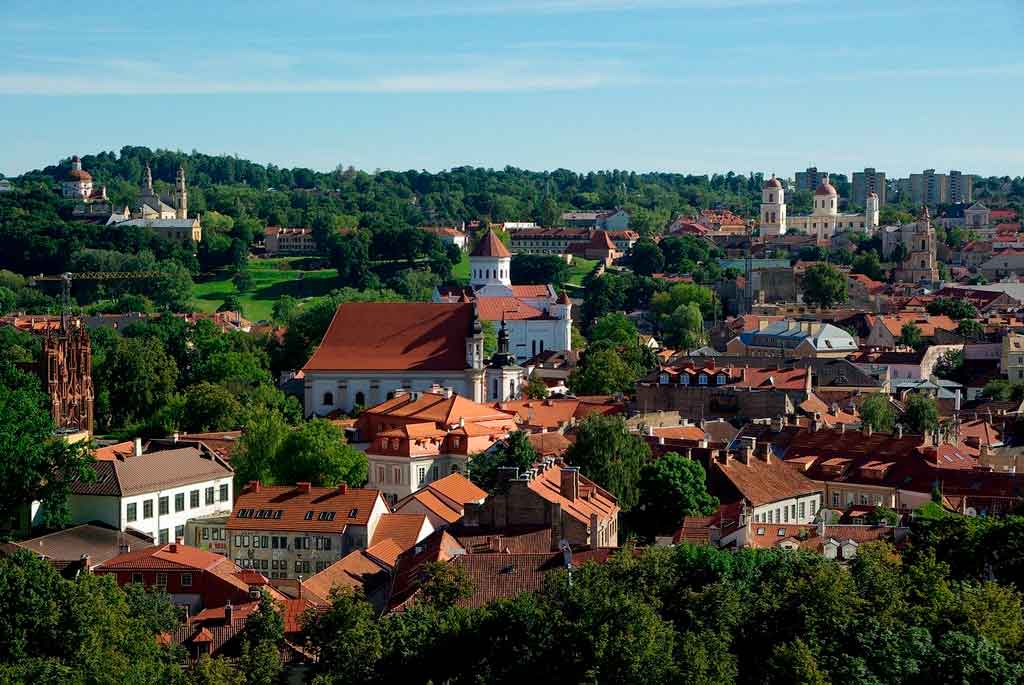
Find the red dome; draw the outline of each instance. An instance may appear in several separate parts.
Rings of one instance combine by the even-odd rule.
[[[83,170],[77,169],[72,169],[68,175],[70,181],[77,182],[90,182],[92,179],[91,175],[87,172]]]
[[[830,183],[828,180],[823,180],[821,184],[817,188],[815,192],[815,196],[836,196],[837,192],[835,188]]]
[[[763,187],[766,189],[772,188],[777,189],[781,189],[782,185],[780,181],[773,175],[768,181],[766,181]]]

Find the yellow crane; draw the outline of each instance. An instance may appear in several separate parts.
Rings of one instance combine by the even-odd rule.
[[[166,276],[165,272],[151,271],[127,271],[125,272],[67,272],[60,274],[42,275],[34,276],[29,279],[30,285],[34,286],[41,282],[60,282],[62,286],[61,321],[62,328],[66,328],[66,321],[70,306],[70,293],[72,280],[93,280],[97,281],[154,278]]]

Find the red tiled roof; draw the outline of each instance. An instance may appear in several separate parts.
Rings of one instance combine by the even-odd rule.
[[[466,368],[465,339],[472,334],[473,304],[397,303],[347,303],[340,305],[321,343],[303,368],[303,372],[357,370],[461,370]]]
[[[572,444],[561,432],[555,431],[550,431],[546,432],[529,434],[527,439],[537,453],[539,457],[561,457],[568,449]]]
[[[97,567],[98,570],[114,571],[143,569],[150,570],[166,569],[171,570],[189,569],[210,571],[215,567],[226,562],[232,567],[231,572],[236,572],[240,569],[223,556],[183,544],[169,543],[164,545],[148,547],[127,552],[110,559]]]
[[[408,496],[395,505],[397,511],[400,511],[404,506],[413,501],[417,501],[421,506],[448,523],[453,523],[462,518],[463,513],[461,509],[457,509],[444,499],[427,487],[416,492]]]
[[[510,258],[511,254],[508,249],[498,237],[492,229],[489,229],[473,251],[470,257],[485,257]]]
[[[561,475],[564,467],[554,465],[541,468],[535,477],[530,480],[527,487],[533,492],[550,502],[559,504],[563,512],[568,514],[578,521],[589,525],[592,514],[596,514],[600,520],[618,516],[619,508],[616,498],[586,477],[579,475],[579,494],[574,500],[561,495]]]
[[[535,554],[517,554],[495,553],[461,555],[449,562],[464,570],[472,582],[474,591],[471,596],[458,602],[459,606],[480,607],[499,599],[515,597],[525,592],[536,592],[542,588],[545,574],[565,568],[563,552],[546,552]],[[616,549],[603,548],[594,550],[582,550],[574,553],[571,560],[575,568],[588,562],[604,563]]]
[[[711,468],[723,475],[739,493],[755,507],[777,501],[820,491],[821,487],[783,461],[773,458],[768,461],[751,455],[746,463],[731,457],[725,465],[717,460],[712,460]]]
[[[295,486],[261,486],[257,488],[247,488],[237,497],[226,527],[230,530],[339,532],[349,525],[366,526],[372,511],[378,503],[387,510],[379,490],[339,486],[335,488]],[[244,510],[249,515],[242,517],[238,514]],[[328,512],[333,512],[333,517],[328,518]]]
[[[487,493],[459,473],[454,473],[431,483],[428,488],[441,494],[449,499],[462,505],[473,502],[479,502],[486,498]]]
[[[706,436],[704,430],[698,426],[694,425],[680,426],[658,427],[652,429],[655,436],[660,437],[676,439],[703,440]]]
[[[893,336],[900,336],[904,325],[911,323],[919,328],[923,337],[933,337],[937,329],[949,331],[955,331],[959,324],[946,315],[932,315],[910,312],[879,316],[880,321]]]
[[[487,297],[477,297],[476,304],[478,317],[483,321],[520,320],[544,318],[546,314],[542,311],[524,302],[516,297],[502,296],[491,296]]]
[[[427,524],[427,520],[425,514],[411,513],[386,513],[380,517],[371,542],[371,546],[391,539],[398,547],[399,553],[412,546],[420,540],[420,534]]]
[[[511,288],[513,297],[520,298],[538,298],[550,296],[549,286],[545,285],[512,285]]]
[[[330,591],[334,586],[353,587],[364,587],[382,582],[386,579],[386,567],[360,550],[355,550],[327,568],[303,581],[302,585],[303,593],[310,592],[317,601],[326,603],[329,598]]]
[[[130,457],[134,455],[134,442],[131,440],[96,448],[93,453],[94,458],[98,461],[111,461],[116,459],[118,455],[125,458]]]

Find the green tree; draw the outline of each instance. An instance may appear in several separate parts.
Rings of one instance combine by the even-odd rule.
[[[539,457],[528,438],[528,434],[524,431],[514,431],[505,439],[497,443],[490,449],[485,452],[475,455],[470,462],[468,475],[471,481],[481,488],[489,492],[494,492],[497,484],[498,469],[502,467],[515,467],[521,473],[530,468],[538,461]]]
[[[588,349],[585,355],[586,359],[572,371],[567,382],[569,388],[575,395],[604,395],[631,392],[638,377],[637,371],[625,361],[620,353],[611,348],[606,347],[592,351]]]
[[[232,277],[232,281],[236,289],[239,293],[243,293],[252,289],[254,282],[251,274],[248,268],[243,268],[236,271]]]
[[[311,611],[303,616],[303,631],[307,638],[309,647],[316,658],[313,668],[316,678],[314,682],[321,685],[356,683],[367,683],[376,679],[376,667],[384,652],[381,633],[381,626],[377,619],[376,611],[361,593],[353,588],[337,585],[331,591],[327,609],[320,611]]]
[[[236,312],[243,313],[243,310],[239,296],[237,294],[232,293],[225,295],[224,300],[221,305],[217,309],[218,312]]]
[[[791,642],[777,645],[767,665],[768,678],[766,682],[776,685],[799,683],[803,685],[828,685],[829,680],[819,667],[813,652],[803,640],[798,638]]]
[[[230,659],[218,656],[212,658],[204,653],[196,663],[189,676],[188,685],[246,685],[245,676]]]
[[[630,432],[622,416],[607,416],[595,414],[584,419],[577,427],[576,439],[565,455],[568,462],[579,467],[583,474],[616,496],[620,507],[625,512],[631,510],[639,500],[641,470],[650,459],[650,450],[642,438]]]
[[[902,324],[900,336],[897,342],[901,345],[917,350],[921,348],[925,345],[921,329],[917,325],[912,322]]]
[[[512,283],[517,285],[532,284],[553,284],[557,289],[569,279],[569,265],[561,258],[555,255],[538,255],[518,253],[511,258],[510,276]]]
[[[537,374],[531,374],[524,391],[526,398],[533,400],[541,400],[545,399],[549,396],[550,392],[543,379]]]
[[[818,263],[811,266],[804,272],[801,284],[804,302],[824,308],[829,308],[847,301],[847,281],[845,275],[830,264]]]
[[[699,462],[685,458],[674,452],[669,452],[660,458],[643,466],[639,482],[639,505],[634,511],[639,520],[639,527],[649,539],[658,534],[674,531],[680,526],[685,516],[702,516],[712,514],[717,507],[718,500],[707,492],[705,471]]]
[[[237,448],[232,456],[232,466],[235,471],[236,488],[254,480],[258,480],[265,484],[272,484],[276,482],[275,475],[278,469],[277,461],[281,446],[288,434],[288,425],[278,411],[262,409],[255,413],[243,432]]]
[[[247,617],[245,624],[245,638],[255,644],[267,642],[278,644],[284,639],[284,620],[275,602],[265,590],[261,590],[258,609]]]
[[[622,313],[612,313],[599,318],[593,325],[589,338],[593,342],[604,342],[616,346],[629,346],[637,344],[639,334],[635,324]]]
[[[906,403],[904,418],[910,430],[915,433],[924,434],[932,432],[938,427],[939,421],[938,409],[934,399],[926,395],[914,394],[909,397]]]
[[[295,298],[289,295],[283,295],[275,301],[272,311],[272,318],[273,322],[279,325],[284,325],[288,324],[298,311],[299,303]]]
[[[853,273],[866,275],[869,278],[876,281],[884,280],[885,276],[885,272],[881,265],[877,252],[874,250],[870,250],[859,254],[853,258],[851,269]]]
[[[958,349],[946,351],[935,364],[933,374],[942,379],[958,382],[962,382],[965,370],[964,365],[964,355],[962,350]]]
[[[955,320],[960,321],[967,319],[976,319],[978,315],[977,309],[969,302],[960,299],[940,297],[929,303],[926,308],[929,313],[935,315],[946,315]]]
[[[98,396],[103,393],[106,401],[97,401],[96,413],[102,426],[106,429],[125,426],[133,422],[146,420],[167,403],[174,389],[178,376],[178,369],[174,359],[169,356],[160,341],[152,338],[118,338],[102,363],[94,366],[94,381]]]
[[[161,410],[157,422],[165,433],[178,431],[187,432],[200,432],[233,430],[239,426],[242,413],[241,405],[230,391],[223,386],[210,383],[202,382],[187,388],[182,393],[172,396]]]
[[[654,273],[660,272],[664,269],[665,260],[661,250],[656,243],[649,239],[642,239],[634,244],[629,255],[629,265],[635,273],[642,276],[649,276]]]
[[[288,435],[283,441],[276,460],[276,481],[283,483],[307,482],[332,487],[342,482],[357,488],[366,483],[368,466],[366,455],[348,444],[341,429],[330,422],[322,419],[314,419]]]
[[[983,341],[985,336],[984,326],[978,320],[965,318],[959,321],[958,325],[956,330],[958,334],[971,341]]]
[[[665,330],[667,343],[683,350],[691,350],[707,342],[704,330],[704,322],[700,308],[697,303],[692,302],[685,305],[680,305],[671,315],[663,328]]]
[[[446,562],[437,561],[424,564],[422,571],[422,579],[419,585],[418,599],[438,609],[453,606],[459,601],[466,599],[472,596],[475,590],[473,582],[467,572],[460,566]]]
[[[860,415],[863,423],[878,432],[891,433],[895,427],[895,410],[887,395],[883,393],[872,393],[860,404]]]
[[[242,665],[247,685],[276,685],[280,682],[283,666],[278,645],[269,642],[252,643],[243,639],[240,656],[238,662]]]

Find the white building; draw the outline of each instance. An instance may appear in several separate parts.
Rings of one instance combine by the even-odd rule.
[[[763,185],[760,218],[760,232],[763,237],[779,236],[795,230],[814,236],[819,240],[829,240],[837,233],[851,231],[872,233],[879,227],[879,201],[876,193],[869,193],[866,202],[866,211],[860,214],[842,213],[838,211],[839,198],[836,190],[826,176],[815,192],[811,215],[787,215],[784,189],[774,175]]]
[[[503,321],[507,327],[510,349],[517,361],[524,361],[545,350],[568,351],[572,350],[571,333],[571,302],[565,293],[558,294],[552,285],[512,285],[510,276],[512,255],[493,231],[488,231],[470,256],[470,288],[435,288],[433,302],[475,302],[478,319],[498,324]]]
[[[225,460],[206,448],[190,446],[143,453],[140,442],[136,441],[135,449],[127,453],[113,453],[97,460],[94,466],[97,477],[94,482],[73,481],[70,485],[69,505],[72,524],[99,521],[120,530],[132,529],[150,535],[161,544],[184,537],[186,523],[189,519],[230,511],[232,500],[232,484],[234,472]]]

